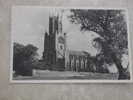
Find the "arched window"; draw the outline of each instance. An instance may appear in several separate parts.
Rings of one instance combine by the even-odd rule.
[[[84,69],[84,61],[82,57],[81,62],[81,68]]]
[[[86,58],[85,60],[85,68],[87,68],[87,62],[88,62]]]
[[[79,71],[79,59],[76,59],[76,71]]]

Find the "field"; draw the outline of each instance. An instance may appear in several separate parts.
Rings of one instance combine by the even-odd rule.
[[[118,78],[118,74],[114,74],[100,73],[84,72],[80,72],[64,71],[57,71],[41,70],[35,70],[34,69],[33,74],[32,76],[18,76],[13,78],[13,80],[73,80],[77,79],[84,80],[117,80]]]

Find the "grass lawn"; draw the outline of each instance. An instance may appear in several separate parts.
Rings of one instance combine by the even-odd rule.
[[[117,80],[118,78],[118,74],[114,74],[100,73],[84,72],[80,72],[64,71],[56,71],[40,70],[35,71],[37,72],[33,72],[33,76],[18,76],[13,78],[13,80],[65,80],[70,79],[68,80],[80,79],[87,80],[85,79],[90,80]]]

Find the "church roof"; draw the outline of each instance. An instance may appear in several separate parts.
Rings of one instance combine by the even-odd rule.
[[[69,50],[67,51],[69,55],[73,55],[82,56],[86,56],[90,53],[83,51],[77,51],[73,50]]]

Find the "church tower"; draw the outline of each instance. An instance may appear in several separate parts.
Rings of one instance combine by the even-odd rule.
[[[63,33],[62,20],[62,16],[63,18],[62,12],[60,13],[55,11],[54,13],[56,13],[49,16],[49,32],[47,32],[45,33],[44,42],[44,47],[43,58],[46,63],[50,65],[51,69],[62,70],[64,70],[65,66],[65,59],[66,43],[66,38],[65,40],[66,35],[67,34]]]
[[[57,54],[57,58],[60,58],[61,59],[65,57],[65,56],[66,44],[65,46],[66,42],[66,38],[64,37],[66,37],[66,33],[63,32],[62,21],[62,16],[63,18],[62,13],[60,14],[59,12],[58,17],[58,26],[57,30],[58,30],[56,34],[56,49],[57,53],[55,54]]]

